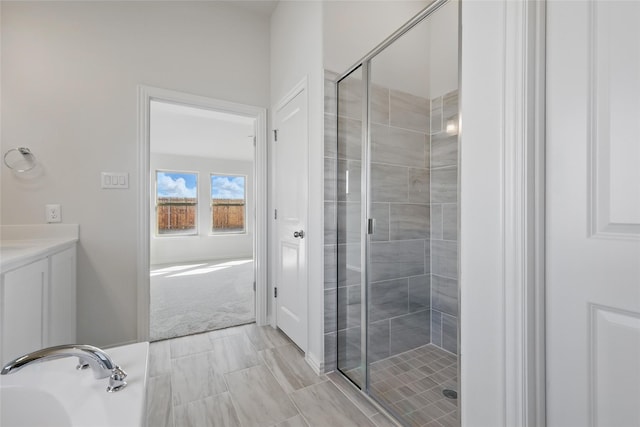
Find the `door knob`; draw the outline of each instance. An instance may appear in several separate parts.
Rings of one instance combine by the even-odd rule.
[[[305,233],[303,232],[305,231],[301,230],[299,231],[295,231],[293,234],[294,238],[300,238],[300,239],[304,238]]]

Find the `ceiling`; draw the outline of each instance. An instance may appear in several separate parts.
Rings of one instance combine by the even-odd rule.
[[[183,105],[157,101],[151,101],[150,116],[150,152],[158,153],[209,158],[252,161],[254,154],[253,137],[255,133],[254,118],[245,117],[226,113]]]

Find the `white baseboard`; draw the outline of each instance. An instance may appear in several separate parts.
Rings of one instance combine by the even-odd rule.
[[[314,371],[317,375],[322,375],[324,372],[324,362],[318,361],[313,358],[308,352],[306,355],[305,353],[305,360],[307,363]]]

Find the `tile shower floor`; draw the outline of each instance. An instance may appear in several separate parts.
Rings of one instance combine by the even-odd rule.
[[[457,426],[457,400],[448,398],[443,395],[444,389],[457,390],[457,357],[432,344],[428,344],[401,354],[372,363],[370,370],[370,381],[372,392],[388,405],[391,410],[400,415],[410,426],[449,427]]]
[[[148,425],[154,427],[259,426],[317,426],[321,427],[358,426],[382,427],[395,425],[336,372],[317,376],[307,364],[298,348],[281,333],[274,329],[251,324],[243,326],[156,342],[150,344],[149,377],[147,395]]]
[[[457,400],[445,397],[443,391],[447,389],[457,391],[457,357],[450,353],[432,344],[424,346],[387,358],[372,363],[370,369],[370,386],[373,395],[383,402],[385,407],[401,417],[404,423],[410,426],[445,427],[454,427],[458,425],[457,418]],[[355,380],[358,384],[362,384],[362,373],[359,367],[348,371],[347,375]]]

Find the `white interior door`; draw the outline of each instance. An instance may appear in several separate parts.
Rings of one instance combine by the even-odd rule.
[[[305,235],[307,220],[308,186],[307,148],[308,144],[307,115],[307,99],[306,90],[302,90],[276,111],[275,124],[277,139],[274,143],[276,160],[275,177],[275,196],[277,213],[276,226],[277,251],[278,255],[276,281],[277,292],[276,305],[277,309],[276,318],[277,326],[293,340],[302,350],[306,352],[307,298],[307,240]]]
[[[547,251],[546,259],[547,275],[547,423],[549,427],[591,426],[622,427],[640,426],[640,24],[640,1],[550,1],[547,7]]]

